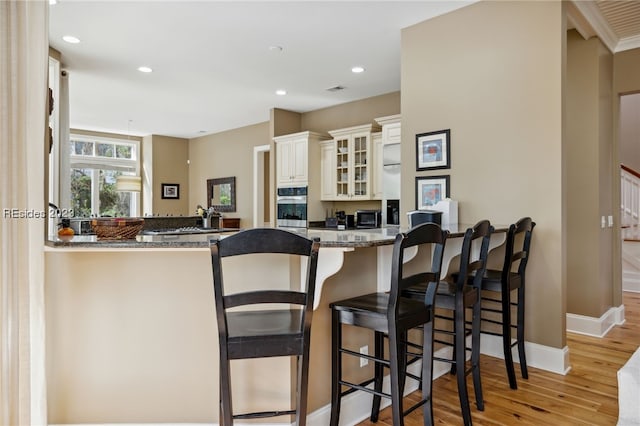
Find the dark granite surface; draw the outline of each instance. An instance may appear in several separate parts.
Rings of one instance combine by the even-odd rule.
[[[230,234],[239,231],[236,229],[220,229],[204,234],[170,235],[138,235],[135,240],[99,240],[94,236],[75,236],[71,241],[66,242],[56,239],[47,241],[46,245],[53,248],[72,249],[103,249],[132,248],[136,249],[155,248],[201,248],[208,247],[210,239]],[[325,229],[283,228],[310,238],[320,238],[321,247],[373,247],[392,244],[397,233],[407,230],[396,226],[382,228],[370,229],[349,229],[345,230]],[[451,237],[457,237],[462,236],[465,230],[472,225],[466,224],[456,224],[448,227],[451,233]],[[500,231],[507,228],[497,225],[495,230]]]

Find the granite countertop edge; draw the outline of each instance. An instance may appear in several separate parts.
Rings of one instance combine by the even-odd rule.
[[[95,235],[85,236],[76,236],[70,241],[62,241],[57,239],[49,239],[45,242],[46,246],[52,249],[118,249],[195,248],[209,248],[209,240],[237,232],[239,230],[222,230],[214,233],[164,236],[160,235],[138,235],[136,239],[120,240],[98,240]],[[294,228],[285,228],[290,231],[302,234],[309,238],[320,238],[320,247],[333,248],[351,248],[374,247],[393,244],[396,235],[399,231],[399,227],[393,228],[383,228],[362,230],[356,229],[338,230]]]
[[[215,232],[205,234],[171,235],[138,235],[136,239],[126,240],[99,240],[94,236],[76,236],[69,242],[51,239],[46,241],[45,246],[52,250],[61,249],[162,249],[198,248],[208,248],[210,239],[232,234],[239,231],[238,229],[222,229]],[[353,248],[376,247],[394,244],[396,234],[408,230],[397,226],[369,229],[348,229],[344,230],[307,228],[282,228],[302,235],[309,238],[320,238],[320,247],[329,248]],[[463,231],[468,225],[457,224],[451,227],[451,237],[458,237],[463,235]],[[507,228],[501,227],[496,230],[503,231]]]

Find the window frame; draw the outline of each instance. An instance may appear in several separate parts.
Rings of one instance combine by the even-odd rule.
[[[69,143],[66,150],[66,154],[69,159],[69,174],[72,169],[92,169],[91,206],[92,215],[99,215],[99,169],[104,169],[115,170],[138,176],[140,175],[141,159],[141,144],[139,140],[125,139],[116,137],[98,136],[84,134],[70,131],[69,138]],[[117,145],[131,145],[133,148],[133,154],[131,159],[112,157],[95,156],[96,143],[105,143]],[[71,150],[71,141],[93,142],[93,155],[74,154]],[[130,213],[132,217],[140,217],[141,208],[140,197],[140,192],[133,192],[132,190],[130,200]],[[70,191],[70,179],[67,183],[67,190]]]

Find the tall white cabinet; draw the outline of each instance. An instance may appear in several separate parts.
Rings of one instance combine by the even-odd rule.
[[[323,201],[348,201],[369,200],[373,199],[372,183],[374,178],[374,167],[372,151],[372,139],[373,133],[380,130],[378,126],[371,124],[363,125],[329,131],[334,140],[321,143],[321,195]]]
[[[286,187],[308,187],[307,216],[310,221],[324,220],[325,212],[321,203],[321,173],[318,164],[320,156],[320,144],[326,140],[332,141],[328,135],[309,131],[274,137],[275,149],[276,184],[277,188]]]

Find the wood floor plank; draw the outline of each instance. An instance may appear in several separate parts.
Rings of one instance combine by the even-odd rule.
[[[607,426],[616,425],[618,413],[617,372],[637,349],[640,344],[640,293],[623,292],[623,301],[625,308],[625,323],[612,329],[602,338],[588,336],[567,332],[567,344],[569,348],[571,369],[565,376],[529,367],[529,381],[521,378],[517,366],[518,390],[511,390],[508,385],[503,361],[483,355],[481,359],[482,385],[486,410],[480,412],[475,406],[472,381],[469,376],[468,384],[472,410],[472,418],[475,424],[486,426],[537,425],[586,425]],[[447,374],[434,381],[433,391],[435,424],[443,426],[462,424],[455,376]],[[357,426],[392,426],[389,407],[381,412],[378,423],[362,422]],[[421,408],[405,418],[405,426],[418,426],[423,424]],[[406,397],[406,404],[417,402],[420,394],[415,392]]]

